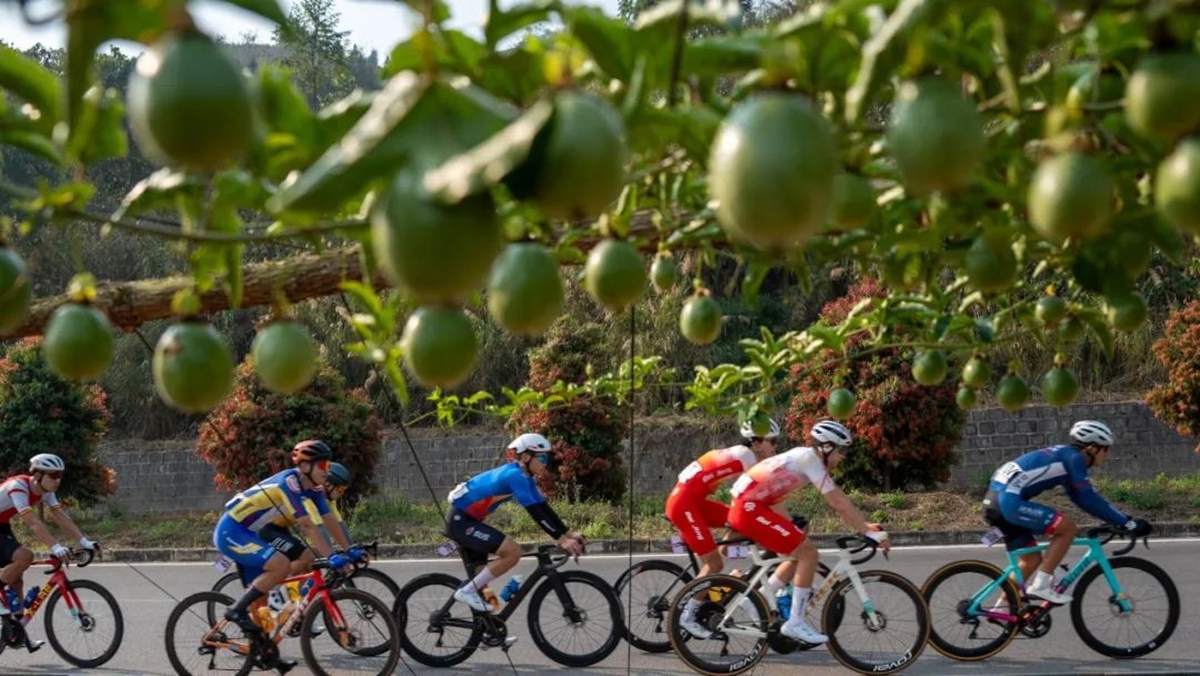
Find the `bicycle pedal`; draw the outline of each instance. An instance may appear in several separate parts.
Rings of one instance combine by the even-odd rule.
[[[280,659],[275,666],[276,669],[281,676],[289,672],[298,665],[298,661],[294,660],[286,660]]]

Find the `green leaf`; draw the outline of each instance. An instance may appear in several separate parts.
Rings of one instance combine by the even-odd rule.
[[[1155,212],[1146,225],[1145,232],[1150,240],[1172,264],[1180,266],[1184,264],[1187,247],[1185,240],[1177,230],[1171,226]]]
[[[287,17],[280,5],[276,0],[223,0],[228,4],[236,6],[260,16],[278,24],[282,24],[287,21]]]
[[[51,129],[60,118],[62,92],[58,79],[35,62],[10,47],[0,44],[0,87],[13,93],[25,100],[41,113],[36,121],[46,129]]]
[[[669,44],[674,41],[679,29],[680,14],[686,7],[687,15],[687,28],[692,29],[709,26],[724,29],[741,29],[743,18],[740,4],[735,0],[705,0],[701,2],[694,0],[665,0],[638,14],[633,28],[650,44]]]
[[[425,58],[431,58],[431,65],[435,66],[441,71],[451,71],[467,75],[477,79],[481,74],[480,64],[488,53],[486,47],[469,36],[457,30],[443,30],[431,34],[419,32],[407,41],[398,44],[393,49],[384,68],[383,74],[386,78],[404,71],[424,71],[426,67]],[[422,52],[427,49],[432,50],[431,54],[426,55]]]
[[[489,50],[494,50],[502,39],[526,27],[547,20],[551,13],[561,11],[562,3],[557,0],[535,0],[514,5],[506,9],[501,8],[497,0],[489,0],[489,11],[484,30],[485,43]]]
[[[375,291],[365,284],[360,282],[347,280],[340,283],[339,288],[343,291],[349,294],[360,303],[375,317],[381,317],[384,313],[384,308]]]
[[[90,164],[107,159],[126,156],[128,149],[128,140],[124,127],[125,107],[120,95],[114,88],[105,89],[98,85],[89,89],[84,96],[79,117],[66,145],[67,155],[85,164]]]
[[[46,136],[33,132],[17,130],[0,130],[0,146],[11,146],[43,158],[58,166],[64,166],[66,162],[59,150]]]
[[[1094,308],[1081,308],[1074,313],[1091,328],[1104,351],[1107,360],[1112,361],[1115,355],[1115,339],[1106,317],[1102,312]]]
[[[554,111],[553,104],[547,100],[541,100],[501,131],[474,148],[451,158],[440,166],[427,173],[424,180],[424,186],[429,192],[445,202],[453,204],[480,192],[501,181],[526,160],[537,136],[551,119]]]
[[[909,31],[927,15],[935,14],[934,10],[942,4],[936,0],[902,0],[880,29],[863,46],[860,66],[855,81],[845,96],[845,120],[852,125],[856,124],[870,95],[887,74],[883,72],[880,61],[885,53],[898,42],[900,37]]]
[[[362,193],[373,181],[385,181],[400,170],[411,166],[423,171],[436,167],[450,157],[481,142],[501,129],[513,116],[511,109],[462,78],[427,82],[415,73],[403,72],[394,76],[378,94],[369,109],[341,142],[328,149],[311,167],[283,187],[267,206],[273,211],[332,212],[353,197]]]
[[[639,42],[638,35],[621,20],[608,16],[598,9],[590,7],[579,7],[568,10],[567,23],[572,26],[572,32],[585,46],[598,67],[612,77],[627,82],[632,75],[635,64],[636,46]]]
[[[176,198],[182,195],[201,196],[205,187],[204,183],[192,175],[169,168],[164,168],[155,172],[135,185],[125,196],[121,205],[112,216],[113,221],[150,211],[173,208],[177,205]]]

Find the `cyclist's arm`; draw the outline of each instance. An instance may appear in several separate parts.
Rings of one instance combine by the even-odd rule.
[[[20,514],[25,525],[28,527],[35,537],[48,547],[53,547],[58,544],[57,540],[50,532],[42,520],[36,514],[32,508],[29,508]]]
[[[509,486],[513,496],[517,501],[530,515],[542,530],[552,537],[558,540],[569,533],[568,528],[542,495],[533,478],[517,471],[510,475]]]
[[[322,557],[328,557],[334,554],[333,548],[329,541],[309,516],[305,515],[298,518],[297,522],[305,538],[317,551]]]
[[[347,530],[344,528],[344,524],[330,512],[323,515],[322,520],[326,530],[337,544],[344,550],[347,551],[351,548],[351,543],[348,538]]]
[[[1124,524],[1131,519],[1122,513],[1096,492],[1088,476],[1086,462],[1082,455],[1078,453],[1073,453],[1071,458],[1066,463],[1069,475],[1065,488],[1071,500],[1080,508],[1099,519],[1116,524]]]
[[[835,488],[824,494],[828,503],[839,515],[845,524],[859,534],[864,535],[871,531],[868,523],[846,494],[839,488]]]

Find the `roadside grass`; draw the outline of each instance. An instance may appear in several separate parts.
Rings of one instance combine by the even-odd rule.
[[[851,490],[850,497],[869,521],[880,522],[888,531],[981,530],[986,528],[979,515],[979,491],[866,494]],[[218,511],[173,515],[130,515],[111,510],[94,514],[75,514],[76,521],[88,536],[114,549],[139,548],[187,548],[211,546],[212,532],[220,515]],[[442,542],[440,513],[432,503],[411,501],[401,494],[388,494],[370,497],[345,514],[356,540],[393,544]],[[1176,477],[1161,475],[1151,480],[1095,480],[1096,489],[1120,509],[1154,522],[1200,522],[1200,473]],[[592,539],[622,539],[630,535],[630,504],[555,502],[554,507],[568,525]],[[662,515],[664,494],[637,496],[632,505],[632,537],[668,539],[673,530]],[[812,533],[847,532],[839,517],[816,491],[804,490],[787,502],[788,512],[807,515]],[[522,542],[533,542],[547,538],[518,505],[504,505],[487,522]],[[1074,507],[1063,492],[1043,496],[1046,503],[1063,509],[1081,525],[1097,521]],[[14,529],[21,542],[35,541],[19,519],[14,519]]]

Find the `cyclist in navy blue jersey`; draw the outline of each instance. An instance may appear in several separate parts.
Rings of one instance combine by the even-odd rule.
[[[450,507],[446,519],[444,534],[458,544],[461,557],[474,577],[455,592],[455,599],[480,612],[490,612],[491,607],[480,593],[486,585],[512,568],[520,561],[521,549],[517,542],[484,522],[487,516],[502,504],[512,499],[525,508],[543,530],[557,540],[558,546],[576,556],[582,553],[585,541],[582,535],[568,529],[543,496],[536,483],[537,477],[547,471],[552,449],[550,442],[543,435],[526,433],[519,436],[507,446],[509,463],[482,473],[455,487],[448,496]]]
[[[1151,527],[1145,520],[1132,518],[1118,510],[1096,492],[1088,476],[1088,469],[1103,463],[1114,440],[1112,430],[1102,422],[1086,420],[1075,423],[1070,431],[1071,443],[1032,451],[1004,464],[993,474],[983,505],[984,519],[1003,533],[1009,551],[1034,546],[1037,535],[1044,534],[1052,536],[1045,554],[1033,553],[1020,556],[1019,566],[1026,581],[1037,570],[1025,591],[1028,596],[1041,598],[1056,604],[1071,602],[1071,596],[1053,589],[1053,572],[1066,555],[1077,532],[1076,524],[1062,512],[1052,507],[1031,501],[1035,496],[1061,485],[1074,504],[1095,517],[1123,527],[1135,537],[1149,534]]]

